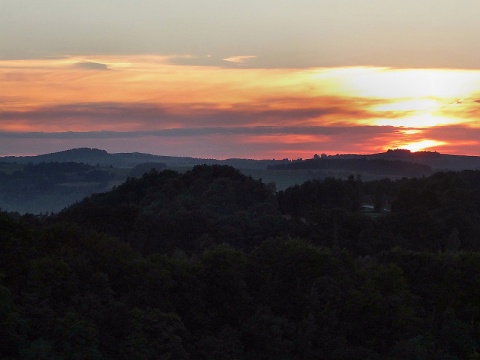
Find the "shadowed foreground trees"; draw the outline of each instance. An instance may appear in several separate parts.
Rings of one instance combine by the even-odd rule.
[[[232,168],[204,166],[182,175],[170,171],[148,173],[139,179],[131,179],[111,192],[90,197],[58,216],[41,219],[31,216],[15,216],[0,212],[0,329],[0,359],[402,359],[475,359],[480,343],[480,255],[478,248],[478,173],[444,173],[429,178],[394,182],[362,183],[360,179],[336,180],[309,183],[276,195],[271,187],[240,174]],[[351,205],[370,194],[392,196],[394,211],[371,216]],[[334,191],[342,200],[326,200]],[[425,203],[412,193],[424,194]]]
[[[213,247],[194,257],[156,255],[145,259],[120,242],[100,236],[88,238],[62,224],[55,229],[34,229],[30,225],[15,224],[26,231],[14,237],[2,256],[2,283],[0,289],[0,319],[5,336],[2,337],[2,356],[14,358],[156,359],[161,358],[182,359],[237,358],[251,359],[380,358],[403,359],[408,352],[414,359],[422,354],[433,359],[440,355],[467,359],[478,345],[480,310],[477,305],[480,273],[480,255],[471,253],[444,254],[420,253],[397,250],[385,253],[377,258],[354,258],[345,250],[319,248],[297,239],[267,241],[248,254],[225,245]],[[51,245],[40,245],[48,237]]]

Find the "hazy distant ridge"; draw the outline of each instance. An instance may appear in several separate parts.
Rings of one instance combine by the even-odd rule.
[[[480,157],[478,156],[455,155],[443,154],[436,152],[423,151],[417,152],[410,152],[409,150],[401,149],[396,149],[394,150],[388,150],[387,152],[374,154],[344,154],[325,156],[324,154],[320,159],[366,159],[371,160],[376,159],[380,159],[392,161],[399,161],[417,164],[422,164],[431,168],[433,172],[449,170],[453,171],[466,170],[473,170],[480,169]],[[308,159],[302,161],[308,161]]]
[[[192,166],[200,164],[225,164],[240,168],[250,168],[265,169],[269,166],[279,165],[283,164],[298,163],[300,160],[264,160],[242,159],[236,158],[223,160],[188,157],[166,156],[135,152],[131,153],[109,153],[104,150],[92,148],[78,148],[58,152],[33,156],[13,157],[15,156],[0,157],[0,161],[7,162],[16,162],[22,164],[30,162],[34,164],[44,162],[82,162],[86,164],[95,165],[121,167],[131,167],[148,162],[160,162],[170,166]],[[411,152],[407,150],[398,149],[376,154],[343,154],[322,156],[321,159],[380,159],[392,161],[400,161],[426,165],[434,171],[451,170],[480,169],[480,156],[455,155],[441,154],[437,152]],[[301,168],[296,165],[291,168]]]
[[[33,156],[17,156],[0,157],[0,161],[7,162],[16,162],[20,164],[25,164],[30,162],[34,164],[45,162],[82,162],[86,164],[93,165],[121,167],[132,168],[139,164],[150,162],[160,162],[170,166],[192,166],[202,164],[227,164],[236,167],[261,168],[265,168],[269,165],[282,162],[283,161],[268,160],[234,159],[221,160],[189,157],[183,157],[156,155],[136,152],[130,153],[109,153],[104,150],[92,148],[78,148],[52,153]]]

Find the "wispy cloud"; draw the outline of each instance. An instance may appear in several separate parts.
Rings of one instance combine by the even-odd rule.
[[[16,131],[34,131],[40,128],[45,131],[56,131],[115,130],[125,131],[138,130],[161,130],[171,128],[191,128],[214,127],[228,128],[242,126],[263,126],[267,127],[333,125],[337,123],[343,123],[360,124],[364,118],[373,115],[362,108],[355,108],[351,100],[319,98],[314,101],[306,101],[291,99],[288,104],[285,98],[265,98],[257,103],[249,104],[232,104],[224,108],[208,103],[173,104],[137,103],[80,103],[33,107],[19,110],[4,110],[0,119],[0,130]]]
[[[244,55],[242,56],[234,56],[228,57],[223,59],[224,61],[240,65],[244,64],[253,60],[257,57],[256,56],[250,55]]]
[[[88,70],[107,70],[109,69],[107,64],[99,63],[97,62],[84,61],[76,63],[73,66],[74,68]]]
[[[399,130],[393,127],[359,126],[355,127],[309,126],[246,126],[244,127],[211,127],[189,128],[173,128],[160,130],[142,131],[87,131],[41,132],[0,132],[0,137],[5,138],[56,138],[60,139],[83,138],[87,137],[96,138],[122,138],[151,136],[166,137],[185,137],[201,135],[257,135],[265,136],[300,135],[323,136],[352,135],[362,136],[366,135],[371,136],[381,134],[390,134],[395,135]]]
[[[459,126],[421,129],[411,128],[400,128],[388,126],[309,126],[245,126],[243,127],[229,127],[176,128],[147,131],[95,131],[73,132],[0,132],[0,155],[25,154],[59,151],[75,147],[98,147],[112,152],[137,151],[163,155],[175,155],[217,158],[244,157],[261,159],[270,158],[284,158],[309,157],[316,153],[376,153],[410,144],[428,144],[435,146],[431,149],[446,153],[469,154],[480,146],[480,129],[472,129]]]
[[[311,127],[295,126],[276,127],[271,126],[226,127],[182,128],[168,129],[153,131],[127,131],[121,132],[111,131],[61,132],[23,132],[19,133],[5,132],[0,132],[0,155],[10,155],[9,149],[11,144],[22,144],[24,154],[29,154],[31,149],[34,145],[46,152],[57,151],[75,147],[100,147],[112,152],[125,151],[142,151],[157,154],[194,156],[223,158],[232,157],[271,158],[291,157],[311,155],[318,152],[336,152],[340,153],[355,152],[363,152],[366,143],[378,144],[378,138],[391,138],[396,136],[396,129],[389,127],[329,127],[315,126]],[[376,151],[382,148],[371,147]]]
[[[293,156],[310,152],[374,152],[409,143],[432,144],[450,152],[462,151],[478,154],[477,129],[480,72],[437,71],[404,70],[381,68],[265,69],[237,66],[257,59],[253,56],[218,57],[170,56],[105,57],[91,56],[24,61],[0,61],[0,127],[3,153],[34,144],[49,146],[90,146],[96,142],[113,150],[122,147],[136,152],[135,145],[154,153],[184,153],[203,150],[202,156],[214,157],[224,153],[230,156]],[[233,65],[197,66],[211,61]],[[177,65],[182,59],[193,64]],[[433,95],[425,95],[434,90]]]

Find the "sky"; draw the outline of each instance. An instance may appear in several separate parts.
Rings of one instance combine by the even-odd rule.
[[[467,155],[480,155],[480,24],[480,2],[476,0],[403,0],[278,0],[274,1],[186,0],[84,0],[78,3],[59,0],[0,0],[0,155],[34,155],[81,147],[101,148],[111,152],[144,152],[162,155],[203,157],[220,159],[236,157],[262,159],[311,157],[315,154],[375,153],[397,148]]]

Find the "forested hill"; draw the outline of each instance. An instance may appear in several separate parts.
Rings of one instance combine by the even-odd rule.
[[[347,159],[331,157],[332,158],[316,158],[296,161],[268,166],[270,170],[346,170],[355,173],[364,173],[389,176],[398,176],[417,177],[431,174],[432,170],[429,166],[422,164],[397,160],[374,159],[364,158],[353,158]]]
[[[435,172],[440,171],[450,171],[473,170],[480,169],[480,157],[478,156],[443,154],[437,152],[425,151],[412,152],[406,149],[391,149],[385,152],[373,154],[365,154],[361,155],[355,154],[341,154],[330,156],[327,158],[348,159],[358,159],[362,158],[371,160],[380,159],[390,161],[399,161],[411,163],[427,165]]]
[[[93,148],[77,148],[53,153],[31,156],[14,156],[0,157],[0,162],[14,162],[20,164],[50,162],[78,162],[96,166],[133,167],[139,164],[151,162],[158,163],[163,163],[169,166],[191,166],[206,164],[218,164],[232,166],[243,169],[265,169],[269,166],[277,166],[281,168],[282,164],[295,163],[292,167],[297,169],[303,161],[285,159],[279,160],[270,159],[264,160],[242,159],[235,158],[222,160],[207,158],[209,159],[190,157],[166,156],[134,152],[130,153],[108,153],[107,151]],[[352,154],[322,155],[321,159],[338,160],[350,159],[365,160],[384,160],[384,162],[371,162],[369,166],[379,165],[380,169],[388,166],[398,172],[407,165],[401,163],[421,164],[430,168],[433,172],[451,170],[455,171],[480,169],[480,156],[452,155],[426,151],[414,152],[403,149],[396,149],[376,154]],[[418,168],[411,167],[410,171],[426,171]],[[306,166],[310,166],[311,162],[309,158],[304,162]],[[342,166],[353,166],[345,162]],[[361,160],[357,166],[363,166]],[[386,166],[386,162],[393,162]],[[406,173],[401,176],[408,176]]]
[[[315,156],[311,159],[298,159],[270,165],[270,169],[289,170],[294,170],[307,169],[311,170],[340,169],[346,169],[351,171],[364,172],[375,174],[409,176],[422,176],[422,173],[426,175],[434,172],[443,171],[480,170],[480,157],[476,156],[472,156],[441,154],[437,152],[424,151],[414,152],[404,149],[394,149],[382,153],[372,154],[344,154]]]
[[[275,231],[266,222],[279,213],[276,205],[274,185],[267,186],[260,181],[244,175],[232,167],[217,165],[199,165],[183,174],[174,171],[166,170],[161,172],[151,171],[138,179],[130,178],[123,184],[107,193],[95,194],[57,215],[59,219],[75,222],[84,227],[108,233],[125,240],[137,249],[147,253],[156,251],[167,252],[178,249],[190,252],[199,250],[200,246],[207,246],[213,243],[222,243],[227,237],[230,244],[243,247],[255,239],[251,234],[264,231]]]
[[[166,170],[159,172],[154,170],[137,179],[132,178],[109,192],[92,195],[52,217],[52,220],[73,222],[83,227],[112,235],[129,243],[136,249],[145,253],[160,251],[171,252],[177,249],[191,253],[213,244],[227,243],[243,249],[250,249],[267,238],[288,235],[306,237],[320,245],[332,246],[336,244],[362,255],[399,246],[420,250],[436,251],[448,249],[452,232],[460,232],[459,250],[480,250],[480,198],[480,171],[444,172],[427,177],[395,180],[362,181],[361,178],[312,180],[276,193],[274,186],[244,175],[234,168],[220,165],[200,165],[185,173]],[[353,234],[349,232],[356,222],[358,227]],[[299,229],[290,229],[298,225]]]
[[[410,162],[427,165],[431,167],[435,171],[443,171],[447,170],[454,171],[458,171],[470,169],[471,170],[480,169],[480,157],[478,156],[455,155],[447,154],[443,154],[436,152],[426,151],[410,152],[409,150],[401,149],[395,149],[382,153],[367,155],[367,158],[374,159],[394,160]]]
[[[0,330],[0,359],[295,359],[466,359],[479,358],[480,336],[480,171],[444,172],[427,177],[396,180],[363,181],[359,178],[314,180],[277,192],[273,186],[244,175],[229,166],[202,165],[184,173],[154,170],[137,179],[131,179],[109,192],[93,195],[53,216],[14,215],[0,212]]]

